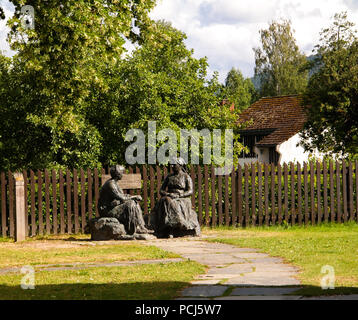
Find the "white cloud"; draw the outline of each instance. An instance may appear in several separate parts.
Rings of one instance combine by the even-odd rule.
[[[354,22],[358,20],[358,0],[216,0],[159,0],[157,6],[151,13],[152,19],[162,19],[172,22],[173,26],[186,33],[187,37],[186,43],[189,48],[193,48],[195,57],[208,57],[210,71],[219,71],[221,82],[225,79],[227,72],[233,67],[239,68],[247,78],[254,74],[254,54],[252,48],[259,46],[259,30],[267,27],[270,21],[280,18],[286,18],[291,20],[297,42],[302,51],[307,55],[311,54],[312,50],[319,40],[319,32],[325,27],[330,26],[330,20],[336,12],[348,11],[349,19]],[[0,50],[6,50],[8,55],[12,54],[6,41],[7,29],[5,20],[0,20]],[[12,16],[13,5],[7,0],[0,0],[0,5],[5,8],[6,17]]]
[[[14,7],[9,1],[5,0],[6,1],[2,0],[0,1],[0,5],[4,10],[5,16],[5,20],[0,20],[0,49],[5,55],[10,56],[14,54],[14,53],[10,48],[6,40],[9,29],[6,25],[7,20],[13,15]]]
[[[323,27],[328,27],[334,14],[346,10],[351,21],[358,21],[358,0],[240,0],[164,0],[159,2],[157,6],[151,14],[152,19],[162,19],[172,22],[173,26],[185,32],[188,37],[186,44],[193,49],[196,57],[207,56],[211,70],[217,70],[220,74],[220,80],[224,80],[227,73],[232,67],[238,67],[246,77],[251,77],[254,72],[254,54],[252,48],[259,45],[259,30],[267,27],[270,21],[280,18],[286,18],[291,20],[297,42],[302,51],[307,55],[311,54],[315,44],[319,42],[319,34]]]

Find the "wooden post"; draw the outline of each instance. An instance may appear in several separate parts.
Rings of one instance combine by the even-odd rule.
[[[15,182],[15,187],[16,209],[16,229],[15,240],[16,242],[23,241],[25,240],[26,236],[26,215],[24,201],[25,190],[24,189],[24,178],[22,173],[16,173],[14,174]]]

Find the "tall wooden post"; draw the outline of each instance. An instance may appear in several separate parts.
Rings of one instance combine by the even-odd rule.
[[[21,173],[15,173],[14,176],[15,180],[16,214],[16,228],[15,241],[17,242],[25,240],[26,236],[26,225],[25,221],[26,217],[25,212],[24,189],[24,181],[23,174]]]

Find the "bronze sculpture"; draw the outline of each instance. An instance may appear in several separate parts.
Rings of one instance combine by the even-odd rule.
[[[138,202],[142,200],[141,196],[137,195],[133,196],[132,195],[124,194],[118,184],[118,180],[122,179],[124,167],[117,165],[110,169],[111,178],[105,182],[100,191],[98,203],[98,209],[100,217],[90,221],[89,227],[93,240],[126,239],[146,239],[153,238],[154,231],[147,229],[143,218],[142,211]]]
[[[165,178],[160,190],[161,199],[159,201],[155,206],[150,216],[150,225],[155,231],[156,236],[161,237],[199,236],[200,236],[200,226],[198,221],[196,212],[193,210],[190,197],[193,192],[192,180],[186,171],[185,162],[182,158],[175,158],[172,165],[173,172],[166,177]]]

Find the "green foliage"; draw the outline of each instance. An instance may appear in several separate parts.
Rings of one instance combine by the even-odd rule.
[[[186,35],[173,27],[168,23],[163,21],[158,21],[151,24],[142,34],[141,46],[117,65],[114,69],[105,71],[111,74],[111,80],[110,89],[106,95],[101,97],[94,91],[94,99],[102,102],[95,105],[101,110],[89,109],[88,117],[99,131],[103,139],[104,152],[101,158],[101,163],[123,163],[125,151],[130,142],[125,143],[124,138],[127,131],[132,128],[141,129],[147,137],[148,121],[156,121],[156,133],[165,128],[175,130],[179,142],[180,129],[233,129],[237,130],[236,121],[236,114],[231,112],[228,107],[221,107],[218,93],[220,86],[216,73],[210,81],[206,79],[208,66],[206,58],[194,59],[192,50],[187,49],[184,42]]]
[[[11,29],[8,38],[11,48],[17,52],[10,63],[4,62],[5,58],[1,57],[0,115],[2,120],[0,143],[1,152],[0,167],[9,169],[54,167],[60,165],[71,167],[80,166],[98,166],[102,140],[97,128],[86,118],[86,109],[90,106],[88,99],[94,87],[100,95],[109,90],[108,79],[101,69],[110,68],[116,64],[124,50],[125,39],[138,40],[138,35],[134,34],[132,23],[134,18],[137,27],[145,29],[148,11],[155,5],[155,0],[137,1],[100,0],[90,2],[82,0],[78,1],[53,1],[49,2],[39,1],[18,1],[12,0],[15,10],[14,18],[9,19],[8,24]],[[35,29],[23,28],[21,21],[21,7],[26,4],[33,6],[35,13]]]
[[[74,1],[44,3],[36,0],[25,3],[33,6],[35,11],[35,30],[25,29],[21,24],[20,10],[25,1],[12,1],[15,6],[15,16],[8,21],[11,28],[9,39],[12,49],[18,52],[11,60],[0,56],[0,115],[2,119],[0,126],[0,168],[15,170],[26,168],[36,169],[66,167],[95,167],[116,163],[125,163],[125,149],[130,144],[125,142],[126,132],[132,128],[141,129],[146,133],[148,121],[157,121],[157,131],[167,127],[178,133],[180,129],[236,129],[236,115],[220,105],[218,93],[220,86],[217,73],[210,80],[206,79],[208,66],[206,58],[194,59],[192,50],[188,50],[184,43],[186,36],[165,22],[154,22],[148,19],[148,12],[155,4],[155,0],[139,1]],[[125,56],[124,44],[126,40],[138,45],[131,55]],[[237,144],[238,154],[241,145]],[[134,19],[135,27],[131,24]]]
[[[250,78],[245,79],[239,69],[232,68],[227,75],[225,82],[225,85],[223,89],[223,94],[227,100],[228,99],[230,103],[234,103],[236,108],[239,110],[243,110],[250,106],[257,98],[257,93],[254,86]]]
[[[291,22],[288,20],[274,21],[270,23],[269,28],[260,30],[261,44],[263,48],[254,48],[255,56],[255,75],[260,81],[261,85],[260,92],[260,96],[274,96],[281,95],[298,94],[303,92],[307,84],[308,78],[308,72],[304,68],[306,61],[306,57],[300,51],[296,43],[291,27]]]
[[[305,139],[304,146],[307,150],[312,150],[315,148],[327,154],[356,159],[358,158],[358,41],[356,33],[357,31],[353,29],[354,24],[347,20],[347,14],[343,12],[335,15],[333,24],[330,28],[324,29],[321,33],[321,40],[320,44],[316,46],[316,58],[312,64],[319,70],[310,79],[305,96],[305,105],[311,106],[307,109],[308,115],[308,120],[305,126],[302,136]]]

